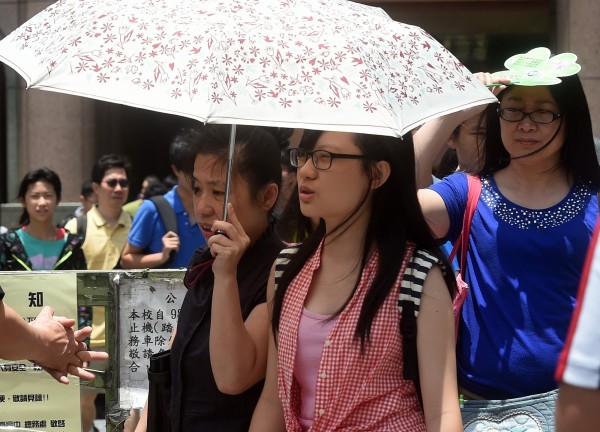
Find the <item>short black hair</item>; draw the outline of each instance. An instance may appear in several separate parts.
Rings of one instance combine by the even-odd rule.
[[[194,143],[194,139],[195,135],[193,127],[186,127],[181,129],[172,142],[169,148],[169,158],[170,164],[174,166],[179,171],[183,170],[187,160],[195,158]]]
[[[80,195],[84,196],[85,198],[89,198],[94,192],[92,185],[92,180],[90,179],[86,179],[82,184],[80,192]]]
[[[233,159],[233,172],[248,182],[253,199],[257,197],[260,190],[268,184],[275,183],[279,188],[281,184],[281,148],[284,144],[284,139],[279,137],[279,129],[254,126],[236,126],[235,149]],[[188,130],[190,141],[194,143],[194,156],[186,160],[184,164],[184,174],[192,180],[196,155],[201,154],[213,155],[226,166],[228,157],[229,140],[232,126],[223,124],[208,124]]]
[[[20,184],[18,194],[18,199],[25,199],[26,194],[30,185],[34,184],[40,181],[48,183],[53,186],[58,202],[60,202],[61,198],[62,188],[60,178],[56,172],[46,167],[44,167],[30,171],[24,176]],[[30,221],[30,217],[25,206],[19,219],[19,225],[27,225]]]
[[[110,169],[117,168],[121,168],[125,170],[128,178],[130,176],[131,164],[127,156],[122,155],[112,153],[114,154],[107,154],[100,157],[93,166],[91,178],[94,183],[101,183],[104,177],[106,172]]]

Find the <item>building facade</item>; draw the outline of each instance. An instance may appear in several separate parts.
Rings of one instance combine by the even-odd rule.
[[[135,194],[145,175],[155,174],[162,178],[171,172],[168,163],[168,144],[178,128],[189,121],[178,117],[72,96],[37,90],[25,90],[25,81],[9,67],[0,62],[0,203],[15,201],[19,182],[26,171],[46,165],[58,172],[63,183],[63,201],[77,201],[81,184],[90,174],[92,164],[102,154],[112,152],[124,153],[131,158],[133,165],[131,194]],[[582,69],[580,73],[591,109],[595,135],[600,135],[600,37],[597,20],[600,15],[600,3],[596,0],[436,0],[382,0],[361,2],[381,7],[395,20],[421,26],[447,47],[472,71],[494,71],[502,69],[502,63],[509,56],[539,46],[547,46],[554,52],[570,51],[578,55]],[[0,38],[10,33],[21,24],[53,2],[34,0],[0,0]]]

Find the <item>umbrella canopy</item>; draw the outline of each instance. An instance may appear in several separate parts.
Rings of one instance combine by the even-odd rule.
[[[473,106],[496,101],[495,97],[446,49],[422,29],[393,21],[382,9],[341,0],[60,0],[28,21],[0,42],[0,59],[22,75],[30,87],[83,96],[188,117],[204,122],[292,127],[400,136],[429,119]]]

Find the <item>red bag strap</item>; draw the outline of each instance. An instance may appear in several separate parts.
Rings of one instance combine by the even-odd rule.
[[[463,219],[463,224],[461,233],[454,245],[449,258],[450,263],[456,255],[460,246],[461,250],[460,271],[463,272],[466,265],[466,261],[468,246],[468,242],[472,218],[476,208],[480,195],[482,187],[480,177],[477,176],[467,175],[467,179],[468,193],[466,207]]]

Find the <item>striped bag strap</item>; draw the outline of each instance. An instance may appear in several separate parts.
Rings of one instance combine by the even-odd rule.
[[[293,245],[282,250],[278,255],[275,261],[275,270],[274,285],[274,289],[277,290],[282,275],[285,269],[285,267],[289,262],[295,253],[300,249],[301,243],[298,243]]]
[[[400,293],[398,301],[398,309],[402,318],[403,314],[403,310],[407,307],[414,309],[414,318],[418,316],[420,307],[421,295],[425,279],[430,268],[440,260],[425,250],[415,250],[411,258],[408,263],[400,285]]]
[[[408,263],[401,281],[398,303],[398,309],[400,313],[400,331],[402,338],[403,366],[403,378],[414,382],[415,388],[422,407],[422,398],[419,375],[417,351],[417,318],[420,308],[421,296],[424,282],[428,272],[434,264],[439,263],[438,259],[427,251],[418,249],[414,252]]]

